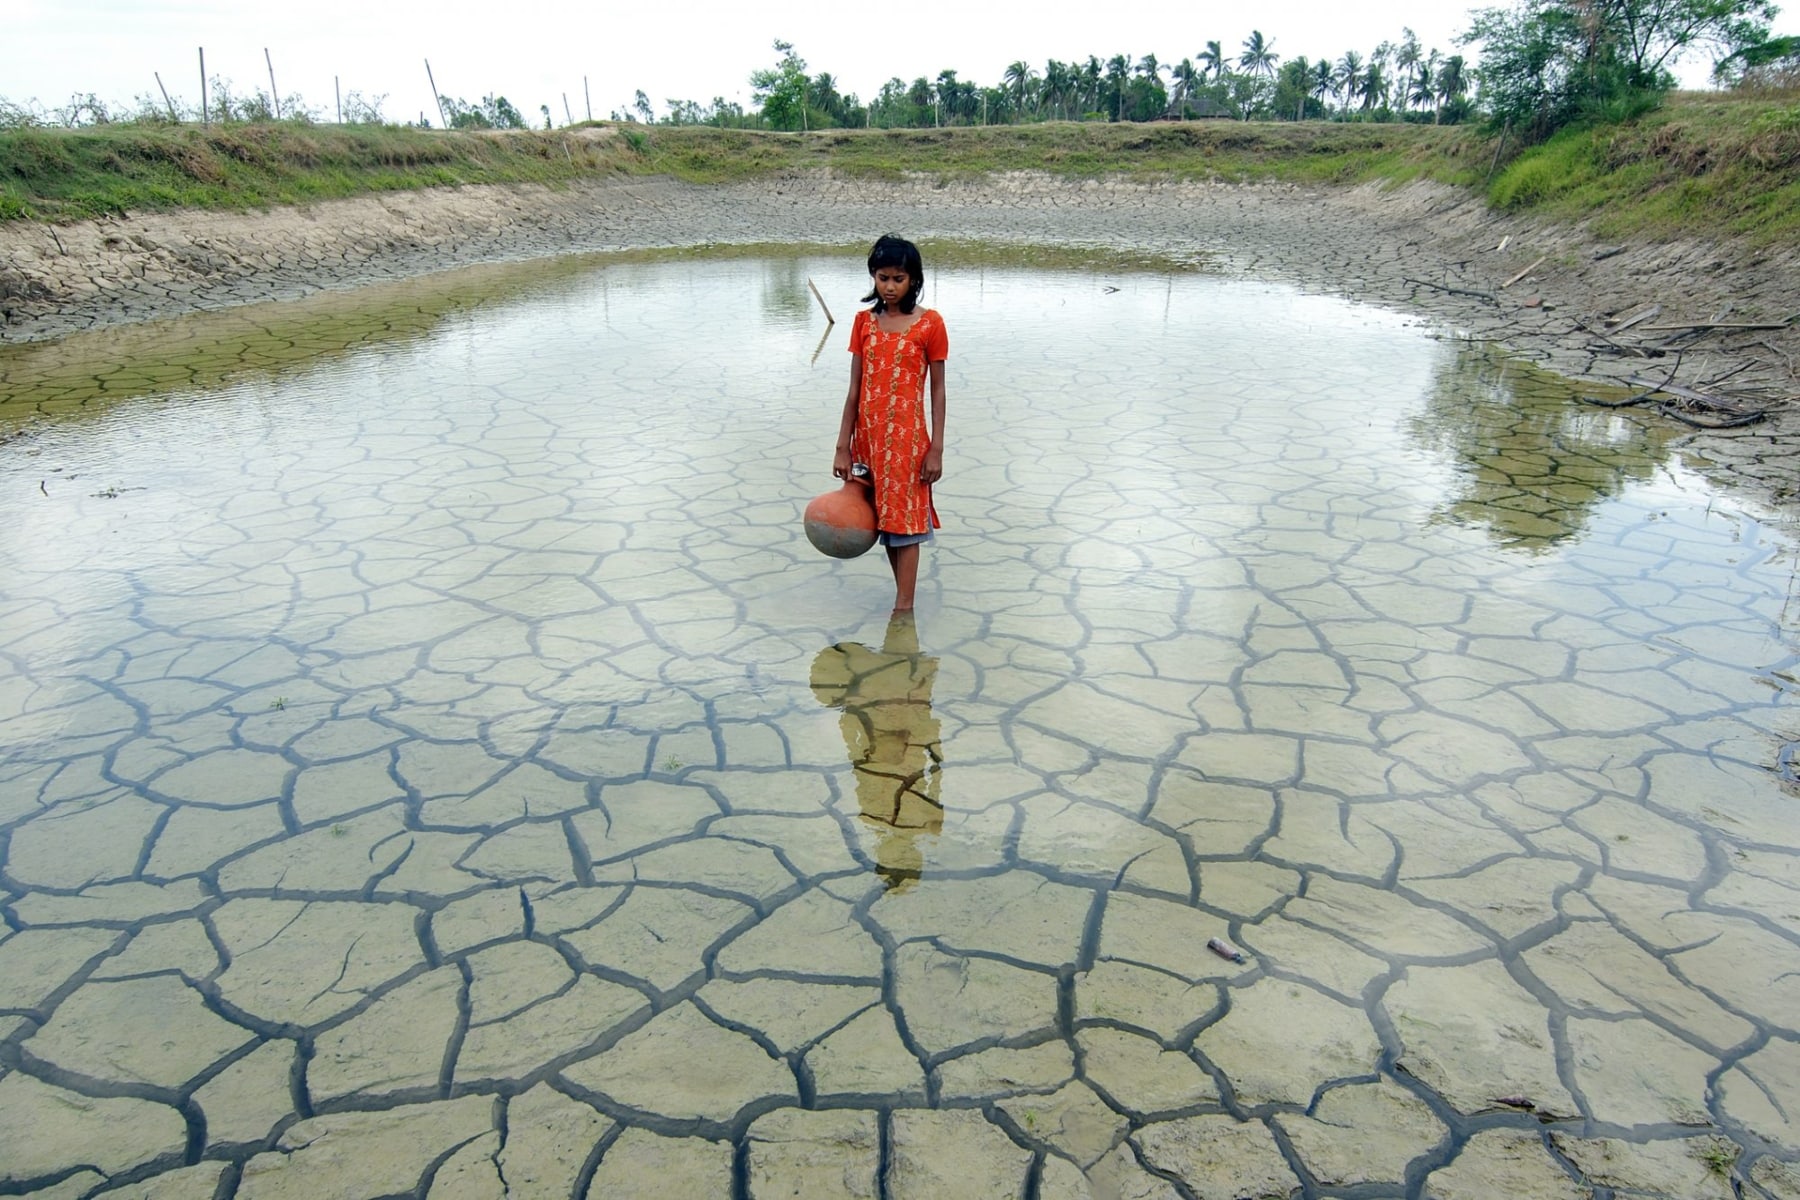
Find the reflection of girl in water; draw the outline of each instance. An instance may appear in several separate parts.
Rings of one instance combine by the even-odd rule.
[[[876,868],[890,889],[904,889],[921,876],[924,854],[914,839],[921,833],[935,834],[941,831],[943,812],[939,797],[942,762],[938,720],[932,715],[931,698],[938,660],[921,653],[911,614],[896,614],[890,621],[880,651],[852,642],[838,643],[819,652],[812,665],[811,686],[822,704],[844,710],[839,723],[851,765],[862,819],[881,828],[875,848]]]

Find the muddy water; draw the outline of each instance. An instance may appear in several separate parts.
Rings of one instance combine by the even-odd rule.
[[[1791,774],[1800,619],[1793,540],[1683,460],[1671,428],[1572,402],[1568,387],[1377,309],[1201,275],[966,266],[934,275],[927,296],[951,328],[949,452],[915,620],[891,620],[884,564],[823,560],[800,536],[799,506],[824,488],[860,271],[848,258],[581,263],[502,269],[151,326],[0,354],[0,900],[0,1191],[77,1196],[140,1180],[156,1195],[802,1195],[1513,1196],[1800,1194],[1800,839]],[[810,276],[840,317],[827,333],[805,281]]]

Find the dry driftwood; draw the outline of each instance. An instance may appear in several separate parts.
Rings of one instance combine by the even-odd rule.
[[[1661,314],[1663,307],[1659,304],[1652,304],[1647,308],[1620,322],[1612,332],[1616,333],[1625,331],[1642,322],[1653,318]]]
[[[1786,329],[1793,324],[1795,317],[1780,322],[1746,323],[1704,322],[1690,322],[1645,326],[1645,331],[1685,331],[1704,332],[1722,330],[1757,331],[1773,331]]]
[[[1540,257],[1528,266],[1517,273],[1500,285],[1501,290],[1508,288],[1521,280],[1548,260],[1547,254]]]

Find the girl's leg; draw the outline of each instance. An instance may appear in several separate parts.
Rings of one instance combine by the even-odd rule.
[[[910,611],[914,606],[914,596],[920,556],[920,543],[886,548],[896,584],[896,596],[894,610],[898,612]]]

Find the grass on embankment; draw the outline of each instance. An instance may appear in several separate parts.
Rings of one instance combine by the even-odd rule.
[[[0,131],[0,219],[70,220],[139,210],[260,208],[396,190],[478,183],[561,182],[606,170],[610,138],[528,133],[440,133],[403,127],[370,126],[348,127],[271,123],[198,126],[123,124],[79,129],[37,128]]]
[[[229,125],[206,128],[140,125],[0,131],[0,219],[68,220],[133,210],[183,208],[237,209],[308,202],[380,191],[463,184],[540,183],[553,186],[592,176],[665,174],[697,183],[733,182],[821,168],[873,182],[915,172],[953,180],[1024,169],[1073,178],[1194,179],[1332,184],[1428,180],[1485,190],[1496,207],[1592,222],[1602,237],[1730,233],[1760,243],[1800,240],[1800,96],[1761,98],[1716,94],[1677,94],[1661,108],[1624,124],[1572,129],[1522,153],[1505,146],[1496,172],[1496,140],[1471,128],[1397,124],[1187,122],[1144,124],[1069,123],[920,130],[825,130],[799,136],[705,127],[587,127],[549,132],[459,133],[396,127]]]
[[[44,128],[0,131],[0,219],[69,220],[131,211],[181,208],[240,209],[309,202],[381,191],[449,185],[534,182],[552,185],[598,174],[666,174],[698,183],[729,182],[822,168],[877,180],[917,171],[946,178],[974,178],[993,171],[1038,170],[1071,177],[1274,179],[1324,183],[1429,175],[1462,183],[1474,178],[1481,139],[1469,131],[1398,125],[1241,123],[1215,121],[1161,124],[1050,124],[919,130],[830,130],[801,135],[696,127],[585,127],[570,131],[491,133],[429,131],[410,128],[240,124],[212,126],[116,125],[74,130]]]
[[[1487,193],[1495,207],[1570,220],[1588,220],[1598,236],[1615,239],[1725,234],[1761,245],[1800,244],[1800,93],[1760,99],[1708,93],[1680,94],[1658,109],[1627,123],[1567,129],[1519,156],[1495,177]]]

